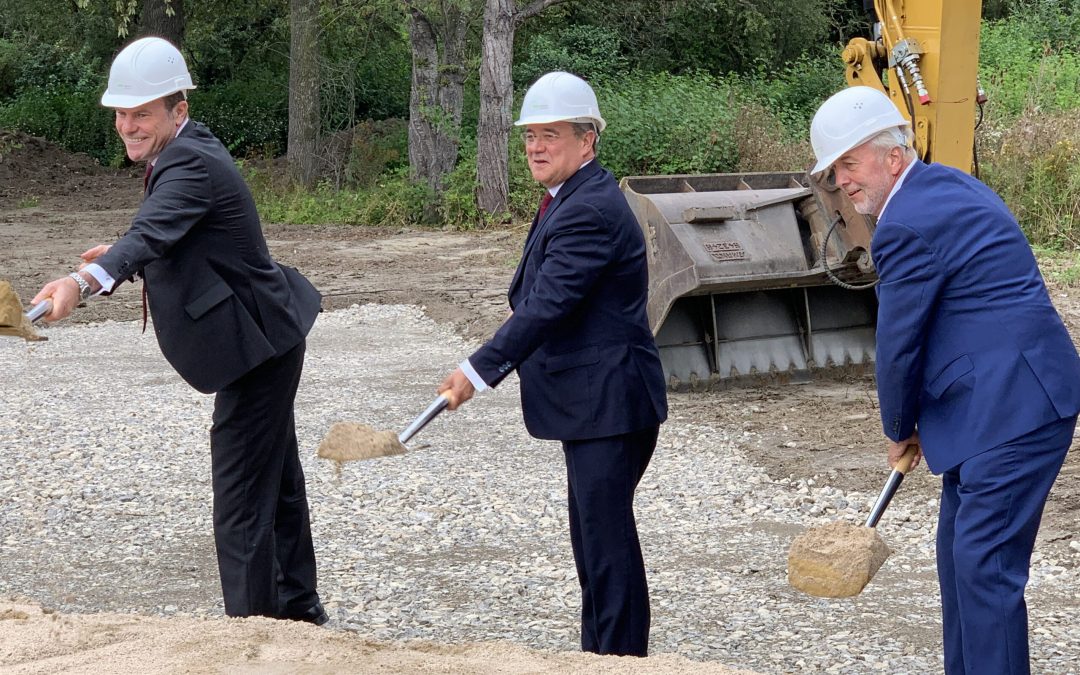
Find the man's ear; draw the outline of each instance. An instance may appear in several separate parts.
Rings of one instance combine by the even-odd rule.
[[[894,146],[889,151],[887,155],[889,162],[890,170],[893,170],[894,175],[899,175],[906,152],[906,148],[901,146]]]
[[[181,100],[176,105],[173,111],[174,115],[177,119],[178,124],[187,118],[189,104],[187,100]]]

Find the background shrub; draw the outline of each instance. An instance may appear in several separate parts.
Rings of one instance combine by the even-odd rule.
[[[221,85],[196,89],[189,93],[192,118],[207,125],[235,156],[256,154],[269,157],[284,153],[287,145],[288,123],[288,82],[287,73],[265,70],[231,80]]]
[[[27,91],[5,106],[0,106],[0,127],[22,131],[32,135],[45,137],[71,151],[86,153],[104,165],[119,166],[124,160],[124,147],[115,131],[112,114],[100,105],[100,92],[75,91],[68,88],[37,91]]]
[[[991,129],[981,137],[982,179],[1002,197],[1013,211],[1029,239],[1036,244],[1055,249],[1080,248],[1080,120],[1074,112],[1046,113],[1027,110],[1011,125],[998,129]]]
[[[602,112],[609,126],[601,138],[600,159],[617,176],[732,171],[738,162],[737,146],[732,136],[732,122],[734,118],[734,98],[729,87],[724,81],[707,74],[679,75],[656,73],[622,79],[617,86],[600,85],[597,90]]]

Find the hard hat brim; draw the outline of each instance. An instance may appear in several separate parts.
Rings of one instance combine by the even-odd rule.
[[[523,117],[514,122],[514,126],[524,126],[536,124],[547,124],[564,121],[571,122],[587,120],[596,124],[598,128],[598,132],[602,132],[606,126],[606,122],[601,118],[597,118],[591,117],[585,118],[577,116],[570,117],[559,115],[535,115],[528,117]]]
[[[103,95],[100,102],[103,107],[128,109],[138,107],[160,98],[164,98],[179,91],[197,88],[192,85],[161,95],[144,95],[140,96],[113,94],[106,91]]]
[[[854,149],[868,142],[880,133],[899,125],[890,125],[881,129],[877,129],[861,139],[847,147],[833,153],[818,161],[809,173],[813,174],[817,174],[830,168],[840,157]],[[910,126],[905,122],[904,126]]]

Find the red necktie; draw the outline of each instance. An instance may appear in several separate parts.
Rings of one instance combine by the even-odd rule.
[[[549,191],[545,190],[544,194],[540,203],[537,218],[538,223],[542,220],[545,212],[553,199],[553,197]]]
[[[143,277],[142,296],[142,305],[143,323],[142,332],[145,333],[148,317],[147,286],[146,278],[144,273]],[[153,169],[153,165],[151,162],[147,162],[146,169],[144,176],[144,191],[146,188]]]

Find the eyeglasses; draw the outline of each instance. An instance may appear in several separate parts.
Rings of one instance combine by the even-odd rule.
[[[522,139],[526,146],[531,146],[541,142],[545,145],[553,144],[559,141],[562,136],[556,132],[544,132],[540,134],[535,134],[532,132],[524,132],[522,135]]]

